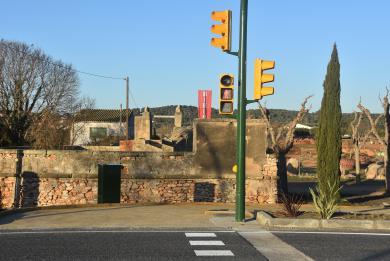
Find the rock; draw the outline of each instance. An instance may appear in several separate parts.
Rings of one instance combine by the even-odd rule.
[[[287,162],[287,171],[288,175],[297,175],[299,172],[299,161],[295,158],[290,158]]]
[[[372,179],[383,180],[385,177],[384,168],[383,164],[373,163],[369,165],[366,171],[366,179]]]
[[[356,177],[354,174],[350,173],[342,176],[344,177],[342,178],[349,179],[355,179]]]

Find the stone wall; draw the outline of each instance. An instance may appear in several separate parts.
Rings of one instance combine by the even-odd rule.
[[[121,203],[144,203],[148,202],[161,203],[206,202],[235,202],[235,179],[229,179],[122,179],[121,184]],[[97,203],[97,179],[79,178],[74,179],[64,178],[35,178],[30,177],[22,179],[21,207],[41,206],[85,204],[93,204]],[[276,180],[270,179],[247,179],[246,184],[246,201],[254,203],[274,203],[276,200]],[[12,207],[14,194],[14,178],[0,178],[0,192],[2,196],[1,202],[4,208],[8,208]]]
[[[176,161],[175,165],[170,172],[163,173],[152,168],[153,164],[147,164],[144,157],[133,155],[122,159],[123,168],[121,184],[121,203],[160,202],[168,203],[191,202],[235,202],[235,175],[226,175],[220,178],[202,178],[194,174],[187,173],[182,166],[186,166],[186,155],[168,155],[157,160],[171,166],[170,161]],[[21,205],[25,207],[32,206],[41,206],[97,203],[97,187],[98,181],[94,172],[89,175],[85,176],[80,173],[63,175],[43,173],[39,175],[32,171],[23,170],[21,184]],[[268,156],[266,163],[263,167],[261,175],[255,178],[249,177],[246,183],[247,202],[272,203],[276,201],[277,196],[276,179],[276,160]],[[0,183],[0,196],[3,207],[12,207],[14,195],[15,178],[1,172]],[[50,160],[59,160],[51,154],[40,160],[44,162]],[[8,155],[9,159],[15,164],[15,158]],[[129,170],[137,170],[133,173]]]
[[[0,208],[9,208],[13,205],[14,199],[15,179],[14,177],[0,177]]]
[[[193,153],[180,153],[128,152],[81,151],[39,150],[25,150],[24,152],[22,173],[34,173],[40,177],[78,178],[82,177],[93,178],[97,178],[97,167],[99,163],[121,164],[125,167],[122,174],[129,178],[164,178],[196,176],[193,164]],[[0,177],[14,176],[16,163],[16,150],[8,150],[0,149]]]
[[[215,119],[211,120],[197,120],[194,122],[193,145],[195,156],[195,163],[196,171],[204,175],[213,175],[217,177],[228,174],[233,174],[232,168],[236,163],[236,131],[237,127],[236,120],[232,119]],[[264,121],[255,119],[247,120],[246,143],[246,173],[248,177],[257,177],[261,171],[262,165],[265,165],[266,151],[266,126]]]
[[[40,206],[97,203],[98,164],[121,164],[123,167],[121,175],[121,202],[125,203],[148,202],[164,202],[171,203],[204,201],[209,202],[235,202],[235,174],[231,171],[235,161],[235,139],[225,138],[229,135],[235,136],[236,123],[231,120],[223,120],[219,122],[215,121],[199,121],[194,130],[195,152],[151,152],[87,151],[25,150],[22,162],[21,206]],[[276,159],[265,155],[265,125],[260,120],[248,121],[247,136],[247,175],[246,194],[248,202],[271,203],[277,201],[277,190]],[[0,150],[0,196],[2,204],[6,207],[11,207],[13,203],[15,182],[16,164],[16,150]]]

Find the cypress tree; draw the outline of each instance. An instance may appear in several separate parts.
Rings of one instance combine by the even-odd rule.
[[[341,154],[341,124],[340,87],[340,66],[338,58],[338,54],[336,44],[334,44],[331,58],[327,67],[327,73],[323,84],[324,90],[319,119],[319,128],[316,142],[317,152],[317,165],[318,187],[326,196],[330,193],[328,184],[338,187],[340,186],[340,172],[339,165]]]

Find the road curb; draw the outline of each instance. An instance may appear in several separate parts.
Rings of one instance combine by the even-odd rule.
[[[296,229],[302,228],[303,229],[357,229],[380,230],[390,230],[390,220],[357,220],[349,219],[351,220],[332,219],[328,220],[324,219],[308,219],[286,218],[274,218],[270,215],[263,211],[258,211],[256,217],[257,221],[260,225],[269,229],[275,228]]]

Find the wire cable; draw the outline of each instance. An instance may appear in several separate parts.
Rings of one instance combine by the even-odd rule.
[[[109,79],[120,80],[125,80],[125,78],[121,77],[116,77],[103,75],[92,73],[87,72],[78,70],[75,69],[70,67],[71,70],[75,71],[75,72],[91,76]],[[14,51],[19,52],[31,57],[33,55],[23,50],[19,50],[13,47],[1,40],[0,42],[2,43],[6,43],[3,45],[8,48],[13,50]],[[39,57],[35,57],[33,58],[38,59],[44,62],[47,62],[55,66],[57,66],[62,68],[66,68],[70,69],[66,66],[59,63],[54,62],[49,60],[45,60]]]
[[[138,108],[138,106],[131,91],[129,88],[129,92],[132,100],[136,108]]]
[[[59,63],[53,62],[49,60],[45,60],[39,57],[35,57],[33,58],[38,59],[44,62],[47,62],[55,66],[57,66],[63,68],[69,68],[74,71],[78,73],[87,75],[95,77],[110,79],[117,80],[125,80],[126,82],[126,78],[124,77],[116,77],[104,75],[97,74],[83,71],[77,70],[71,67],[69,67]],[[33,55],[29,53],[22,50],[19,50],[13,47],[6,43],[4,45],[8,48],[13,50],[14,51],[22,53],[25,55],[30,56],[32,56]],[[138,107],[138,106],[133,95],[133,94],[129,88],[129,92],[132,100],[137,109]],[[5,42],[1,39],[0,43],[4,43]]]

